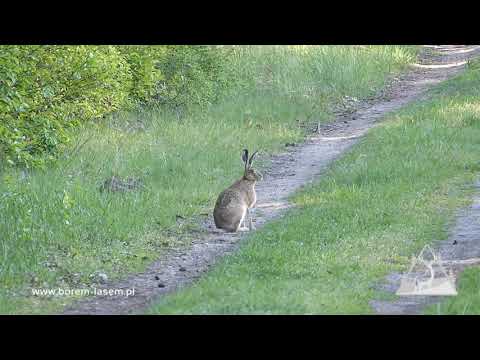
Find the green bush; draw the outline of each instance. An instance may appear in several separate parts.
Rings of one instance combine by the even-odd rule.
[[[61,145],[68,143],[72,133],[70,129],[84,121],[99,118],[119,109],[128,109],[136,105],[157,102],[166,107],[185,108],[197,105],[206,106],[214,101],[226,85],[224,53],[210,46],[27,46],[7,45],[0,48],[0,146],[2,161],[11,165],[34,166],[44,164],[46,160],[54,159]]]
[[[131,45],[127,46],[117,46],[118,51],[123,55],[129,66],[132,77],[132,82],[130,90],[130,99],[135,103],[149,103],[158,93],[158,85],[160,81],[164,79],[162,72],[157,66],[160,60],[165,56],[167,49],[165,46],[146,46]]]
[[[188,108],[194,106],[207,106],[214,102],[223,92],[228,84],[227,66],[228,53],[213,46],[167,46],[165,56],[161,58],[157,65],[163,74],[164,79],[159,83],[157,97],[161,104],[178,108]]]
[[[132,102],[144,104],[151,102],[157,102],[164,106],[176,108],[181,107],[186,108],[198,105],[203,106],[208,105],[215,101],[225,88],[227,84],[226,67],[227,51],[222,51],[213,46],[136,46],[117,46],[118,50],[125,58],[130,67],[133,79],[130,95]]]
[[[2,120],[0,124],[0,145],[4,160],[8,163],[28,166],[42,164],[47,158],[52,158],[59,145],[69,141],[69,129],[82,121],[100,117],[123,106],[127,103],[132,77],[127,63],[114,46],[13,46],[9,45],[0,47],[0,116]]]

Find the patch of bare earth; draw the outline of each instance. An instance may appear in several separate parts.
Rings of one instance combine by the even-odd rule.
[[[480,46],[439,46],[437,47],[425,47],[420,65],[411,67],[407,72],[395,79],[391,83],[378,98],[359,103],[355,112],[337,116],[334,122],[320,126],[303,144],[287,147],[284,153],[273,156],[270,168],[263,170],[265,180],[257,185],[258,200],[255,215],[256,229],[276,217],[281,216],[290,205],[287,201],[287,197],[306,184],[318,178],[329,164],[354,144],[387,113],[398,109],[408,103],[421,97],[428,88],[456,74],[463,69],[465,60],[480,53]],[[96,296],[83,299],[66,308],[63,314],[131,314],[140,313],[150,304],[164,295],[170,293],[190,284],[207,272],[219,259],[235,250],[244,237],[244,233],[230,234],[215,229],[211,213],[202,225],[205,231],[197,236],[188,247],[172,249],[141,273],[132,274],[123,280],[104,284],[100,289],[135,289],[135,296]]]

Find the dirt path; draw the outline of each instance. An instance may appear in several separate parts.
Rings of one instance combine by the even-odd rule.
[[[355,113],[343,116],[338,116],[335,122],[322,126],[319,133],[311,136],[301,145],[287,148],[286,152],[273,157],[271,168],[264,170],[264,181],[257,185],[258,198],[255,216],[257,229],[273,218],[281,215],[288,206],[287,197],[304,185],[316,179],[331,162],[356,142],[387,113],[421,97],[426,89],[454,75],[463,69],[465,59],[480,54],[480,46],[440,46],[438,47],[425,47],[420,63],[403,75],[393,81],[380,97],[372,101],[361,103]],[[203,224],[207,234],[202,234],[186,249],[173,249],[160,259],[148,267],[145,272],[131,275],[122,281],[106,284],[101,288],[114,289],[135,289],[135,297],[98,296],[79,301],[65,310],[63,314],[130,314],[139,313],[154,300],[165,294],[170,293],[196,280],[212,266],[216,260],[236,249],[243,234],[227,234],[216,230],[210,215],[208,220]]]
[[[476,194],[474,197],[472,206],[467,209],[461,209],[458,213],[455,224],[451,230],[447,240],[438,242],[433,245],[433,249],[443,260],[448,262],[448,268],[452,270],[456,279],[468,264],[470,259],[476,259],[480,258],[480,182],[475,183]],[[446,298],[439,296],[398,296],[395,300],[389,301],[373,300],[370,304],[376,314],[391,315],[410,315],[421,314],[423,310],[426,306],[442,302]],[[402,273],[394,272],[387,276],[384,283],[378,285],[378,289],[394,294],[399,287]],[[417,272],[413,272],[417,276],[421,277],[423,273]]]

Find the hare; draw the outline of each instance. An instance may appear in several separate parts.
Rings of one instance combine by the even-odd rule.
[[[243,177],[222,192],[219,196],[216,202],[213,215],[216,227],[230,232],[244,231],[253,229],[252,217],[250,209],[254,207],[256,202],[255,182],[262,180],[262,175],[252,168],[253,159],[258,152],[258,150],[248,159],[248,149],[243,149],[242,158],[245,167]],[[247,215],[249,218],[249,227],[245,228],[245,219]]]

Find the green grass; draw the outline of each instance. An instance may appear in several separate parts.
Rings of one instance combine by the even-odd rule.
[[[220,102],[207,109],[195,109],[181,116],[158,109],[147,109],[138,113],[118,114],[102,122],[89,124],[77,132],[78,150],[65,149],[65,154],[58,164],[43,171],[35,171],[22,178],[20,170],[5,170],[1,173],[0,194],[0,313],[43,313],[58,310],[72,298],[37,298],[30,296],[30,288],[78,288],[92,285],[91,274],[99,270],[114,279],[132,271],[139,271],[159,256],[164,249],[183,241],[174,235],[185,229],[176,222],[176,214],[195,220],[202,212],[211,211],[217,194],[241,174],[240,152],[242,148],[259,149],[265,156],[282,148],[286,142],[300,141],[304,134],[301,124],[314,120],[328,121],[331,104],[341,105],[345,96],[368,97],[381,88],[390,74],[401,71],[415,56],[416,47],[400,46],[312,46],[252,47],[233,47],[231,62],[233,86]],[[141,191],[126,193],[99,193],[98,188],[106,178],[114,174],[121,177],[136,176],[143,181],[145,188]],[[237,283],[240,287],[251,280],[243,278]],[[297,282],[292,280],[289,286],[295,288]]]
[[[328,172],[316,183],[291,198],[297,206],[284,217],[267,225],[249,236],[236,253],[223,259],[218,265],[196,284],[177,293],[166,296],[147,311],[153,314],[370,314],[369,301],[376,298],[389,298],[388,294],[378,292],[373,286],[391,271],[406,271],[411,256],[420,250],[424,244],[447,238],[447,228],[454,216],[456,209],[469,203],[471,192],[463,186],[473,182],[480,168],[480,71],[473,68],[431,91],[432,98],[409,106],[387,117],[379,127],[372,129],[362,141],[329,168]],[[467,272],[461,282],[459,296],[441,308],[441,312],[479,312],[479,274],[477,269]]]
[[[458,295],[438,304],[429,306],[424,313],[431,315],[458,315],[473,314],[477,315],[480,314],[480,269],[477,267],[468,268],[462,273],[457,286]]]

